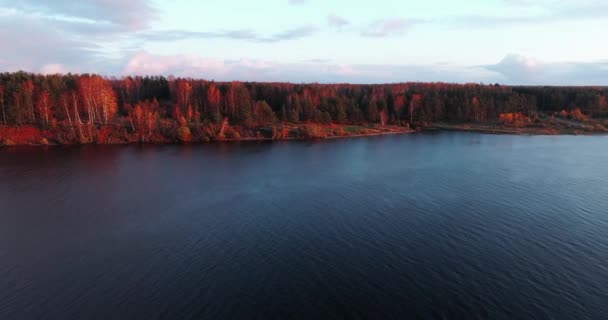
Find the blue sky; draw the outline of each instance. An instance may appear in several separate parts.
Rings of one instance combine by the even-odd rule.
[[[0,0],[0,71],[23,70],[42,73],[93,72],[111,76],[156,74],[192,77],[228,81],[232,80],[376,83],[410,81],[474,82],[516,84],[550,84],[595,85],[608,84],[608,43],[602,33],[608,28],[608,2],[593,0],[490,0],[450,1],[430,0],[420,1],[398,0],[351,1],[341,0],[224,0],[220,1],[194,0],[79,0]]]

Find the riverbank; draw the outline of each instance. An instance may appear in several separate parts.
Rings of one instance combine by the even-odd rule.
[[[422,131],[455,131],[491,134],[532,135],[587,135],[608,133],[608,124],[598,120],[577,121],[568,119],[547,118],[520,126],[516,126],[499,123],[448,123],[442,122],[420,125],[414,131],[407,126],[383,125],[374,124],[356,125],[320,124],[313,123],[299,124],[284,123],[259,125],[250,127],[224,125],[212,125],[161,127],[154,131],[140,132],[119,123],[108,125],[89,125],[71,126],[64,124],[58,124],[54,127],[43,129],[31,125],[17,126],[0,126],[0,146],[30,146],[104,144],[159,144],[229,142],[243,142],[297,140],[335,139],[411,133]]]
[[[382,126],[373,124],[363,125],[346,125],[306,123],[308,124],[268,124],[251,127],[220,125],[209,125],[172,127],[146,132],[139,132],[118,124],[106,125],[84,125],[78,126],[58,125],[52,128],[41,129],[35,126],[0,126],[0,146],[38,146],[100,144],[156,144],[230,142],[244,142],[267,141],[331,139],[412,133],[416,131],[404,126]]]
[[[490,134],[536,135],[581,135],[604,134],[608,133],[608,128],[605,123],[599,120],[594,120],[578,121],[562,119],[548,118],[535,123],[531,123],[521,126],[513,126],[496,123],[435,123],[422,127],[426,131],[453,131],[472,132]]]

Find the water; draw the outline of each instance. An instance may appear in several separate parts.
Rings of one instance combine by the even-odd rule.
[[[180,146],[122,146],[67,148],[0,149],[0,319],[263,319],[318,318],[353,319],[418,317],[423,318],[511,319],[519,318],[602,319],[608,312],[608,137],[507,136],[445,133],[350,139],[312,143],[306,142]]]

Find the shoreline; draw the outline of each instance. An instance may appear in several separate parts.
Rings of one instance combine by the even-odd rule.
[[[438,132],[442,131],[449,132],[465,132],[500,135],[518,135],[541,136],[558,136],[560,135],[567,136],[588,135],[586,136],[599,135],[604,135],[608,134],[608,131],[604,129],[599,130],[589,125],[570,127],[551,126],[549,127],[519,127],[497,126],[474,124],[454,124],[436,123],[421,129],[424,131],[433,131]]]
[[[183,141],[141,141],[137,140],[129,141],[116,141],[108,143],[91,142],[89,143],[56,143],[48,142],[47,138],[41,138],[47,142],[43,143],[30,142],[28,143],[13,143],[7,144],[3,142],[12,139],[0,136],[0,148],[23,147],[51,147],[74,146],[97,145],[190,145],[220,143],[237,143],[242,142],[246,143],[263,142],[298,141],[315,141],[370,137],[379,136],[436,132],[465,132],[496,135],[516,135],[539,136],[571,136],[582,135],[586,136],[601,135],[608,135],[607,131],[594,130],[588,126],[585,130],[573,128],[545,127],[540,128],[530,127],[524,127],[518,128],[502,126],[494,126],[475,124],[456,124],[437,123],[426,126],[420,127],[416,130],[404,127],[388,126],[384,128],[377,127],[370,130],[387,130],[365,133],[355,133],[351,134],[301,137],[278,137],[280,138],[266,137],[224,138],[220,139]],[[345,126],[337,126],[342,128]]]
[[[316,141],[366,137],[392,135],[405,134],[410,134],[420,132],[404,127],[387,126],[386,128],[375,128],[371,130],[387,130],[374,132],[334,135],[303,137],[278,137],[280,138],[266,137],[226,138],[206,140],[178,141],[171,141],[167,140],[163,141],[117,141],[109,143],[89,142],[91,143],[56,143],[48,142],[48,139],[54,140],[46,137],[40,138],[46,143],[38,143],[34,142],[24,143],[15,143],[5,144],[7,137],[0,137],[0,148],[23,147],[52,147],[75,146],[98,145],[193,145],[223,143],[238,143],[242,142],[246,143],[263,142],[298,141]],[[12,140],[8,136],[8,141]]]

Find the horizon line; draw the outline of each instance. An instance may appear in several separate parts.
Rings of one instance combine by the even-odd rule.
[[[545,87],[568,88],[608,88],[608,84],[570,85],[540,84],[509,84],[503,83],[465,82],[433,81],[407,80],[396,82],[308,82],[278,81],[236,80],[238,79],[228,80],[221,80],[209,79],[202,77],[191,77],[157,74],[151,74],[141,75],[137,74],[129,75],[110,75],[99,73],[90,73],[86,72],[80,73],[74,73],[70,72],[64,73],[49,73],[35,72],[22,70],[16,71],[1,71],[0,74],[15,74],[22,73],[30,75],[39,76],[98,76],[108,80],[123,80],[127,78],[152,78],[156,77],[165,78],[169,81],[180,80],[200,81],[218,83],[231,83],[235,82],[263,84],[280,84],[303,85],[355,85],[364,86],[418,84],[434,84],[457,85],[464,86],[468,85],[489,86],[512,87]]]

